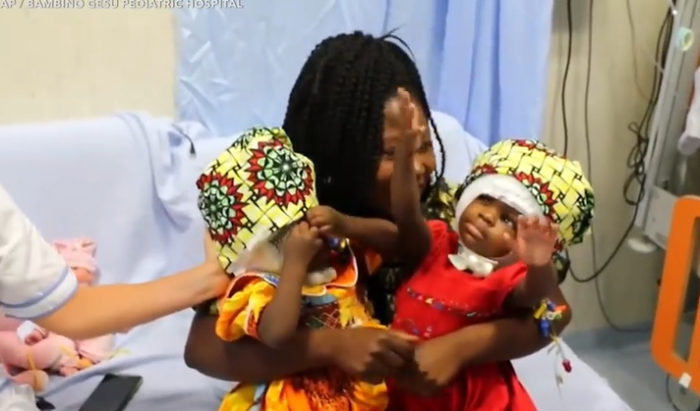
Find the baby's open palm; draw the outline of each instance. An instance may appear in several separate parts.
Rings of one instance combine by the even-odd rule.
[[[517,228],[515,238],[507,237],[513,252],[526,264],[540,266],[549,264],[555,249],[558,238],[558,225],[552,223],[546,218],[519,216],[517,223]]]

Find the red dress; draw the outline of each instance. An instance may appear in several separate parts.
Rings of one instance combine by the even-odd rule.
[[[491,320],[503,315],[502,307],[507,296],[527,272],[524,263],[517,263],[495,271],[487,277],[478,277],[454,268],[447,256],[456,252],[458,247],[458,236],[442,221],[432,221],[428,224],[431,232],[432,244],[430,253],[416,273],[401,286],[395,298],[396,310],[392,328],[412,334],[426,340],[448,334],[470,325]],[[510,362],[502,362],[476,366],[462,371],[448,387],[432,397],[422,397],[402,391],[389,381],[390,403],[389,410],[394,411],[536,411],[534,404],[518,379]]]

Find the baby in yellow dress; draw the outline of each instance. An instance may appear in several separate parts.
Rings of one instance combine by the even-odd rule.
[[[248,131],[206,168],[197,183],[200,193],[198,203],[211,236],[218,248],[220,261],[228,273],[234,276],[229,291],[218,303],[217,335],[228,342],[247,336],[255,338],[272,347],[284,344],[300,328],[346,328],[358,326],[381,327],[368,313],[363,299],[356,291],[358,275],[357,262],[349,246],[333,247],[303,220],[306,212],[317,205],[314,167],[310,160],[294,151],[288,138],[281,129],[258,128]],[[219,411],[330,411],[337,410],[360,411],[383,411],[388,402],[385,384],[372,385],[355,380],[338,369],[321,369],[262,385],[238,384],[224,399]]]

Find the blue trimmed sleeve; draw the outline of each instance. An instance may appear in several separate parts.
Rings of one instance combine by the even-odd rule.
[[[30,320],[45,317],[63,306],[73,296],[78,285],[75,276],[55,249],[45,240],[4,189],[0,187],[0,308],[7,316]]]

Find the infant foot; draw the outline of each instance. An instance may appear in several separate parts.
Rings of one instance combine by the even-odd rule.
[[[40,331],[36,329],[33,330],[33,331],[26,336],[24,341],[28,345],[34,345],[39,342],[45,339],[46,335]]]
[[[60,375],[68,377],[73,375],[79,372],[79,369],[75,367],[63,366],[58,371]]]

